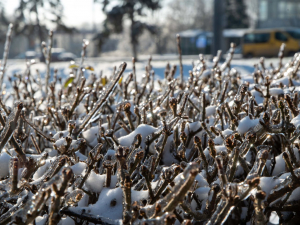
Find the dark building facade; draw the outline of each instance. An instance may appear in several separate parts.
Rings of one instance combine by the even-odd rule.
[[[257,23],[258,28],[263,28],[284,27],[299,27],[300,29],[300,0],[259,0],[259,12],[258,25]]]

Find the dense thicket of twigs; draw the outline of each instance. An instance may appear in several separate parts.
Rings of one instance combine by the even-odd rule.
[[[137,82],[135,67],[131,73],[120,81],[127,64],[122,63],[109,80],[92,73],[88,78],[83,77],[83,70],[88,68],[84,62],[85,52],[88,42],[84,40],[81,61],[78,67],[72,66],[73,73],[65,82],[50,72],[51,40],[49,45],[43,44],[47,67],[45,82],[32,74],[30,61],[25,72],[16,79],[10,79],[13,87],[14,108],[6,107],[5,95],[0,102],[1,107],[0,120],[1,125],[0,158],[6,157],[9,161],[9,173],[0,180],[0,224],[34,224],[37,217],[40,224],[65,224],[62,219],[69,217],[77,224],[172,224],[176,223],[191,224],[246,224],[266,224],[272,215],[277,215],[281,223],[287,224],[298,220],[300,199],[299,192],[300,182],[299,141],[300,129],[296,128],[299,111],[298,91],[300,55],[296,54],[286,66],[282,65],[284,46],[280,49],[278,66],[267,67],[262,58],[247,82],[231,65],[234,49],[233,44],[224,64],[219,63],[221,52],[215,57],[212,67],[208,68],[202,55],[190,73],[188,79],[184,79],[180,54],[180,78],[174,78],[176,66],[166,66],[164,79],[155,81],[150,58],[142,82]],[[116,193],[107,204],[100,195],[108,190],[120,190],[121,200]],[[98,214],[101,207],[115,210],[115,218],[104,213]],[[5,80],[6,53],[1,64],[0,79]],[[6,52],[9,48],[10,31],[8,31]],[[99,188],[97,179],[105,179]],[[117,209],[121,204],[122,212],[120,217]],[[84,167],[79,173],[78,167]]]

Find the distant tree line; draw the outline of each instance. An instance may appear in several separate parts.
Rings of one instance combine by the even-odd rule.
[[[139,45],[146,45],[150,41],[155,45],[156,53],[166,53],[175,47],[175,37],[176,33],[189,29],[201,29],[207,31],[212,31],[213,21],[213,4],[214,0],[172,0],[168,4],[163,0],[94,0],[95,4],[101,4],[106,17],[94,38],[100,52],[102,47],[111,36],[113,34],[119,34],[127,30],[128,37],[127,40],[131,46],[131,53],[136,59]],[[0,0],[0,37],[5,38],[5,34],[7,26],[10,22],[14,22],[14,27],[15,35],[25,35],[32,44],[37,37],[40,42],[46,40],[48,28],[48,24],[54,24],[56,31],[73,32],[77,30],[66,26],[63,21],[63,6],[60,0],[20,0],[15,14],[13,18],[8,19],[5,13],[5,8],[4,1]],[[247,11],[248,4],[246,5],[244,0],[225,0],[225,28],[244,28],[249,26],[249,19]],[[150,14],[156,15],[156,19],[153,15],[151,23],[146,21]],[[162,5],[166,5],[167,9],[162,10]],[[160,15],[162,11],[167,15]]]

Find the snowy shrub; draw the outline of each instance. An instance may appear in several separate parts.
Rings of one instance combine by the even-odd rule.
[[[234,50],[234,44],[224,63],[220,63],[220,53],[214,60],[210,68],[201,55],[187,79],[184,79],[180,54],[180,78],[175,77],[176,66],[166,65],[164,79],[155,80],[150,57],[141,83],[136,80],[138,75],[135,69],[126,77],[122,77],[127,64],[123,62],[110,79],[91,73],[85,78],[84,70],[95,70],[86,65],[84,59],[88,41],[83,41],[82,58],[80,64],[70,64],[70,77],[63,79],[50,69],[51,44],[52,32],[49,45],[43,44],[47,68],[45,81],[31,74],[32,63],[28,61],[26,71],[18,77],[4,73],[10,37],[9,31],[0,73],[2,80],[9,79],[12,89],[2,89],[0,121],[1,126],[0,149],[0,224],[181,224],[239,224],[296,223],[299,217],[300,185],[299,137],[300,133],[299,104],[298,94],[300,54],[296,54],[287,65],[282,64],[283,46],[280,51],[278,67],[266,66],[263,57],[253,74],[241,74],[230,66]],[[13,107],[7,107],[8,100],[13,102]]]

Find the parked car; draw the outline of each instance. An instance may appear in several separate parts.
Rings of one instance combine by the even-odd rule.
[[[75,54],[68,52],[62,52],[64,53],[60,53],[58,56],[58,60],[61,61],[74,61],[77,56]]]
[[[38,52],[37,54],[35,51],[30,50],[19,54],[15,57],[13,58],[18,59],[34,59],[39,58]]]
[[[74,61],[77,56],[74,54],[70,52],[66,52],[65,49],[61,48],[52,48],[51,55],[51,62],[69,61]],[[40,58],[41,63],[42,62],[45,62],[45,58],[43,54]]]
[[[286,31],[282,29],[259,29],[257,30],[249,31],[244,34],[242,42],[242,50],[243,56],[248,58],[256,56],[277,56],[279,50],[282,43],[285,43],[285,48],[284,55],[288,55],[291,56],[300,49],[300,44],[298,40]]]
[[[284,28],[284,31],[287,33],[293,38],[299,41],[300,41],[300,29],[296,28]]]

